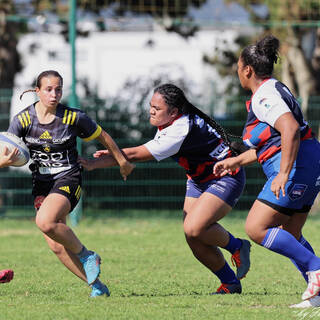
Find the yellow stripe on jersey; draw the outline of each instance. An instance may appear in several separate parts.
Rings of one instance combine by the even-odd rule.
[[[87,142],[97,138],[101,133],[102,132],[102,128],[98,125],[97,124],[97,128],[95,132],[89,137],[82,139]]]
[[[76,117],[76,112],[73,112],[71,121],[71,125],[73,125],[75,121]]]
[[[28,123],[25,113],[22,113],[22,117],[24,121],[26,128],[28,125]]]
[[[24,121],[23,120],[21,116],[22,115],[18,115],[18,118],[23,128],[25,127]]]
[[[67,108],[64,112],[64,114],[62,122],[64,124],[66,124],[67,116],[68,112]]]
[[[18,114],[18,118],[23,128],[24,128],[31,124],[31,121],[30,116],[28,112],[29,111],[26,111],[24,112],[19,115]]]
[[[70,124],[71,121],[72,111],[69,111],[67,120],[67,124]]]
[[[25,112],[25,113],[27,117],[29,125],[30,123],[31,125],[31,121],[30,116],[28,111]]]
[[[68,124],[69,126],[69,124],[73,125],[75,121],[77,113],[73,111],[65,109],[64,114],[62,122],[64,124]]]

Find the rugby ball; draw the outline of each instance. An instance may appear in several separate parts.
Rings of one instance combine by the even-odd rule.
[[[0,154],[5,146],[8,150],[10,152],[16,147],[19,151],[19,152],[11,166],[20,167],[24,165],[29,161],[30,157],[29,150],[25,143],[20,138],[13,134],[8,132],[0,132]]]

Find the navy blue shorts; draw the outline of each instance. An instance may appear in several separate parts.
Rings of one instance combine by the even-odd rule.
[[[301,141],[297,158],[290,173],[288,181],[285,187],[286,195],[284,198],[281,191],[278,200],[271,190],[271,185],[273,180],[279,171],[281,158],[281,152],[266,161],[263,165],[263,169],[268,179],[258,197],[258,200],[268,205],[281,213],[288,215],[298,212],[305,213],[309,211],[316,197],[320,190],[320,143],[315,139]]]
[[[80,170],[62,177],[55,180],[47,181],[43,181],[34,179],[33,183],[33,187],[32,194],[34,196],[36,209],[39,209],[40,206],[42,202],[42,200],[37,208],[36,203],[37,197],[45,197],[52,193],[57,193],[62,195],[66,197],[70,202],[71,206],[70,213],[74,209],[78,202],[80,198],[81,194],[81,174]]]
[[[214,179],[204,183],[197,183],[191,179],[187,180],[186,191],[186,197],[199,198],[203,192],[207,192],[212,194],[216,196],[225,202],[232,207],[236,204],[244,188],[245,184],[245,172],[242,167],[241,170],[235,175],[227,175],[222,177],[218,179]]]

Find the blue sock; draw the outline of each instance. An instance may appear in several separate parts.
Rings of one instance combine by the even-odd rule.
[[[300,272],[304,278],[307,283],[308,283],[308,276],[306,274],[307,270],[308,271],[304,266],[297,263],[293,260],[291,259],[292,262],[295,266]],[[314,251],[312,247],[308,241],[301,235],[300,239],[298,241],[306,248],[311,252],[314,253]]]
[[[312,271],[320,269],[320,259],[305,247],[298,241],[288,232],[282,229],[278,228],[270,228],[267,233],[261,244],[263,246],[270,250],[285,256],[295,261],[295,263],[300,265],[308,271]]]
[[[82,249],[77,255],[79,259],[83,258],[89,255],[90,255],[90,251],[87,250],[85,246],[83,246]]]
[[[229,242],[226,247],[223,248],[227,250],[232,254],[236,253],[234,252],[240,249],[242,245],[242,240],[238,238],[234,238],[232,234],[228,232],[229,236]]]
[[[221,280],[219,281],[224,284],[234,284],[239,283],[241,282],[237,279],[235,274],[228,264],[227,261],[224,266],[219,270],[213,273]]]
[[[89,285],[93,288],[94,287],[99,289],[103,285],[99,279],[100,278],[97,278],[92,285]]]

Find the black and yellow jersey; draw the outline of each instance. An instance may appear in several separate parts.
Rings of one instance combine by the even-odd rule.
[[[14,117],[9,127],[8,131],[22,138],[29,149],[32,162],[31,168],[34,178],[47,181],[56,179],[61,177],[80,168],[77,161],[78,157],[76,137],[79,137],[87,141],[97,138],[100,134],[102,129],[81,110],[58,104],[55,117],[51,123],[45,124],[40,123],[37,116],[34,103],[23,110]]]

